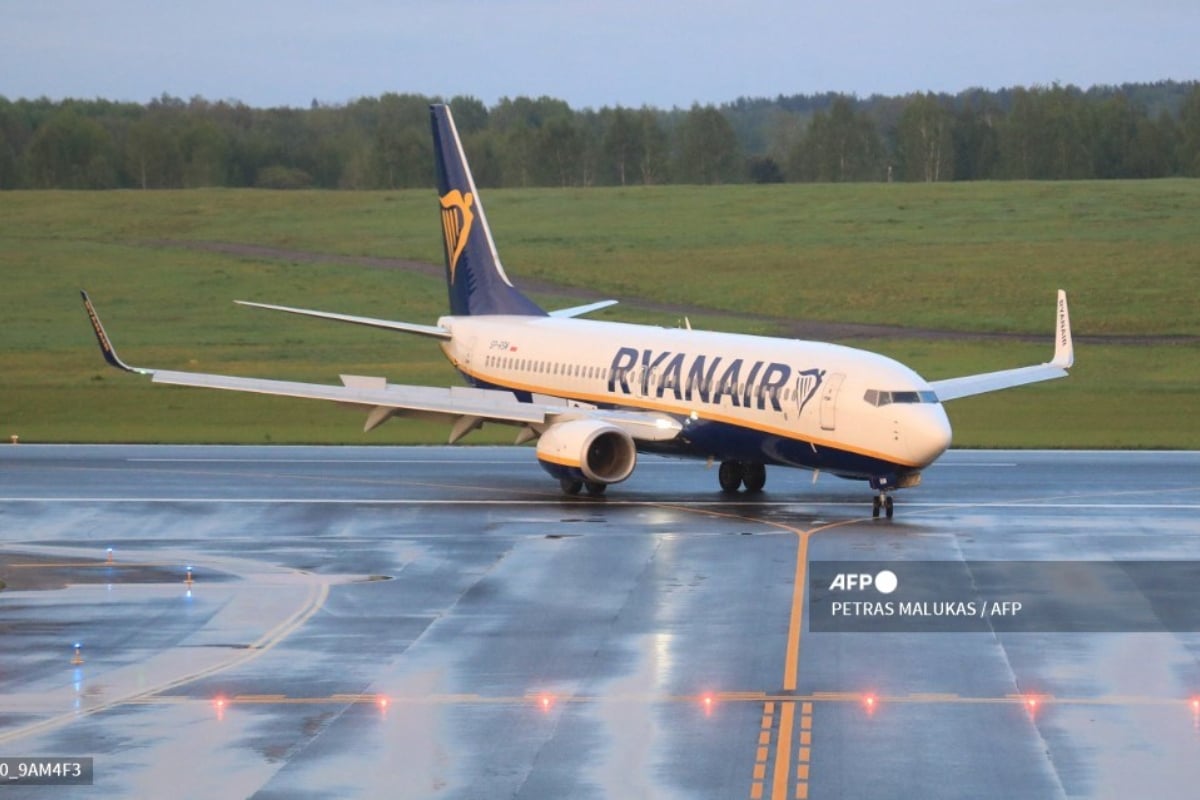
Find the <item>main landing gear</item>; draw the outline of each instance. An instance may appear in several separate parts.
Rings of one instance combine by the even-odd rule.
[[[882,509],[887,519],[892,519],[894,515],[894,505],[893,498],[889,495],[882,492],[873,498],[872,511],[872,518],[878,518]]]
[[[762,491],[766,481],[765,465],[756,463],[750,463],[731,460],[727,460],[720,463],[718,477],[722,491],[728,494],[736,494],[743,485],[747,493],[756,493]]]
[[[594,497],[598,497],[603,495],[607,488],[607,484],[598,482],[580,480],[569,478],[560,478],[560,486],[564,494],[571,496],[578,495],[585,488],[588,495]]]

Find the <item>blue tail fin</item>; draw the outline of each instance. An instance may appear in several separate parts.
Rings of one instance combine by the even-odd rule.
[[[449,291],[451,313],[455,315],[475,315],[496,314],[545,316],[546,312],[519,292],[509,280],[500,262],[488,224],[448,106],[439,104],[430,107],[444,239],[446,272]]]

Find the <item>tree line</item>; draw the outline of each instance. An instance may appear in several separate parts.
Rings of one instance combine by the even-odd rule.
[[[578,186],[683,183],[898,181],[1105,179],[1200,176],[1200,82],[1166,82],[1087,89],[1058,85],[862,99],[834,93],[739,99],[731,103],[670,109],[610,107],[578,110],[555,98],[504,98],[490,108],[474,97],[455,97],[449,101],[479,186]],[[226,187],[384,189],[432,186],[433,174],[427,105],[440,99],[414,94],[387,94],[336,105],[313,103],[310,108],[253,108],[234,101],[185,100],[165,95],[146,104],[94,100],[0,99],[0,189],[69,189]]]

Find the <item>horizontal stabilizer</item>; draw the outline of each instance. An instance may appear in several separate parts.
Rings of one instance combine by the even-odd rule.
[[[240,305],[348,323],[415,334],[435,338],[448,340],[452,337],[449,331],[438,326],[425,325],[357,316],[252,302],[239,300],[234,302]]]
[[[550,311],[548,316],[562,318],[572,318],[581,316],[616,305],[619,301],[610,299],[579,306]]]

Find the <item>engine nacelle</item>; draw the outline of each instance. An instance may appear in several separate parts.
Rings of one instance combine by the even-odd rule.
[[[636,464],[636,449],[632,437],[619,427],[596,420],[580,419],[553,425],[542,434],[536,448],[537,457],[547,471],[558,477],[581,477],[585,480],[603,484],[619,483],[629,477]]]

